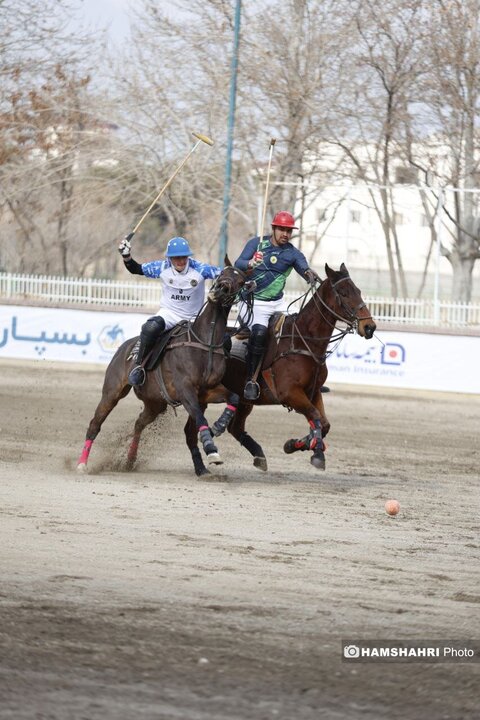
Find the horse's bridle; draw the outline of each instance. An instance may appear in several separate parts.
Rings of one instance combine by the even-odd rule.
[[[350,276],[348,275],[334,282],[330,281],[335,301],[345,313],[345,316],[338,313],[329,306],[314,289],[312,298],[317,309],[320,314],[327,323],[334,327],[338,319],[347,325],[346,329],[338,329],[338,333],[329,339],[329,344],[334,343],[338,344],[343,338],[347,334],[355,330],[358,326],[359,320],[358,313],[362,308],[366,307],[366,303],[362,301],[352,310],[347,307],[337,289],[337,286],[341,283],[348,280],[352,282]],[[332,353],[334,349],[328,351],[319,358],[309,344],[310,341],[323,339],[304,336],[299,329],[296,320],[298,316],[294,316],[291,335],[280,335],[279,340],[289,336],[291,340],[291,346],[289,350],[280,354],[275,361],[287,355],[296,354],[303,354],[312,357],[317,365],[324,363],[328,355]],[[298,337],[302,342],[306,350],[294,347],[294,337]],[[319,304],[321,304],[334,318],[333,324],[325,314]],[[371,315],[361,319],[372,319]],[[322,280],[321,284],[328,281]]]
[[[224,306],[232,305],[238,297],[239,294],[242,288],[237,289],[239,290],[234,291],[226,292],[223,296],[219,303]],[[223,277],[222,279],[220,274],[212,286],[208,294],[208,299],[210,299],[211,293],[212,295],[217,284],[220,279],[227,285],[227,280],[230,287],[230,289],[233,285],[233,278]],[[237,275],[239,275],[242,279],[246,279],[246,274],[241,270],[237,268],[232,267],[232,272]],[[217,302],[217,300],[212,298],[210,301]]]
[[[318,301],[338,320],[342,321],[351,329],[357,326],[360,320],[358,317],[358,312],[363,308],[367,307],[365,302],[361,302],[352,310],[344,303],[343,299],[337,289],[336,289],[339,284],[345,281],[353,282],[348,274],[335,282],[330,281],[332,289],[336,302],[345,313],[347,317],[345,317],[337,313],[315,292],[313,296],[315,303]],[[372,316],[367,316],[366,318],[362,318],[362,320],[372,319]]]

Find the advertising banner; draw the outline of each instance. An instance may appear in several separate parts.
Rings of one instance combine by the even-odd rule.
[[[329,372],[328,381],[356,384],[469,393],[480,393],[480,375],[478,368],[480,353],[480,337],[469,336],[387,331],[381,330],[370,340],[366,340],[357,335],[347,335],[331,354],[327,361]]]
[[[480,394],[480,375],[478,368],[480,353],[480,337],[387,331],[381,330],[370,341],[353,334],[347,335],[339,344],[331,346],[332,352],[327,361],[329,372],[328,382]],[[0,305],[0,358],[46,359],[51,360],[107,364],[124,341],[139,334],[141,326],[150,315],[146,314],[57,309]]]
[[[14,306],[0,306],[0,357],[32,359],[42,359],[77,362],[108,363],[117,349],[124,341],[139,334],[141,326],[149,316],[135,313],[120,313]]]

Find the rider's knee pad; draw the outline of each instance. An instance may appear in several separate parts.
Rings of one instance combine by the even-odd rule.
[[[143,324],[142,329],[142,334],[147,340],[153,341],[157,339],[165,330],[165,322],[163,318],[159,316],[155,316],[150,318]]]
[[[256,324],[252,326],[249,342],[249,348],[254,352],[263,352],[265,347],[268,333],[268,328],[265,326],[260,324]]]

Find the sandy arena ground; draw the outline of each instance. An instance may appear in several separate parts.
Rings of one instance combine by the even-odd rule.
[[[480,717],[480,663],[343,663],[342,642],[366,639],[467,641],[480,638],[479,531],[480,397],[333,386],[325,401],[332,427],[324,474],[310,466],[308,453],[282,454],[283,441],[306,434],[304,420],[280,407],[254,410],[247,429],[262,443],[270,465],[266,474],[253,468],[249,454],[227,435],[218,443],[225,462],[209,479],[196,479],[183,437],[184,411],[176,419],[172,410],[145,434],[138,467],[133,473],[119,471],[128,436],[141,406],[132,393],[109,417],[91,452],[89,476],[74,472],[87,426],[99,398],[104,370],[43,362],[0,361],[1,448],[0,457],[1,527],[0,718],[19,720],[38,718],[73,720],[180,719],[184,720],[410,718],[467,720]],[[402,503],[401,515],[391,519],[384,512],[385,499],[394,497]],[[209,408],[209,420],[217,418],[218,408]]]

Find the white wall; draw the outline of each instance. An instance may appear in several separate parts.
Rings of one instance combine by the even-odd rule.
[[[390,295],[391,291],[388,260],[384,232],[367,187],[360,185],[352,186],[326,185],[307,209],[304,215],[301,249],[315,268],[322,268],[326,260],[335,269],[344,261],[366,294]],[[421,193],[418,187],[394,184],[391,189],[397,215],[396,230],[403,268],[406,276],[408,296],[415,297],[424,283],[423,272],[428,258],[426,286],[423,290],[423,297],[432,297],[434,282],[438,276],[440,296],[450,298],[452,281],[452,267],[445,256],[437,255],[437,246],[431,248],[431,230],[424,223],[425,212],[422,203],[422,195],[428,196],[430,211],[434,210],[431,192]],[[451,222],[442,214],[443,221],[441,235],[442,245],[451,248]],[[480,262],[474,265],[473,298],[477,298],[479,292]],[[457,193],[447,189],[444,197],[446,206],[452,211]],[[372,188],[377,205],[381,206],[380,189]]]
[[[304,220],[304,250],[307,255],[313,250],[313,244],[308,238],[314,236],[319,236],[325,231],[314,261],[325,259],[334,266],[339,265],[342,261],[352,268],[368,268],[375,271],[388,270],[388,260],[386,252],[384,233],[367,188],[360,185],[351,187],[327,186],[312,205],[306,210]],[[430,245],[431,236],[429,227],[422,224],[424,211],[418,189],[407,186],[397,185],[391,190],[395,200],[395,207],[398,214],[396,228],[404,269],[408,272],[422,272],[424,267]],[[441,256],[439,269],[442,274],[451,274],[451,264]],[[318,222],[317,213],[325,208],[327,216],[323,222]],[[379,190],[375,190],[377,204],[381,202]],[[431,258],[432,272],[435,259],[434,254]]]
[[[348,335],[336,348],[328,360],[329,382],[404,388],[448,391],[480,394],[480,374],[478,370],[478,359],[480,355],[480,337],[405,332],[379,331],[375,337],[368,341],[355,335]],[[71,362],[108,363],[117,349],[126,339],[138,335],[142,324],[150,315],[144,314],[89,311],[8,306],[0,306],[0,358],[44,359]]]

